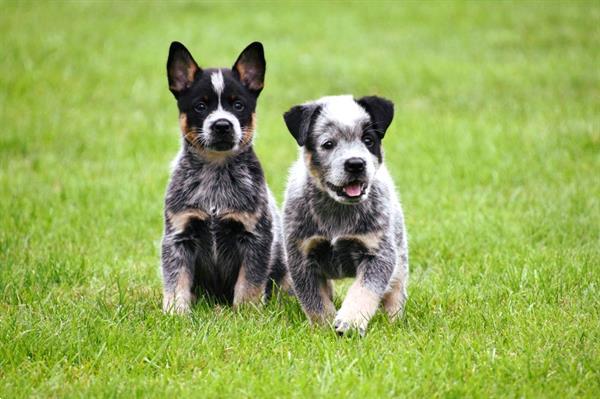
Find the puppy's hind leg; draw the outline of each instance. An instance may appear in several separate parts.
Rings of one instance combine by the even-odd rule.
[[[389,286],[384,295],[382,303],[390,321],[394,321],[402,316],[407,298],[407,288],[409,272],[408,265],[408,257],[406,253],[406,248],[404,248],[403,253],[399,256],[398,263],[390,280]]]

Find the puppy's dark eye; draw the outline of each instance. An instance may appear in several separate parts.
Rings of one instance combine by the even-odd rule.
[[[374,145],[374,141],[371,137],[367,136],[364,136],[362,139],[363,143],[368,147],[372,147]]]
[[[244,110],[245,106],[243,102],[239,100],[235,100],[237,101],[234,101],[233,106],[234,110],[239,111],[240,111]]]
[[[206,111],[207,107],[206,103],[205,103],[201,101],[194,105],[194,110],[199,113]]]
[[[322,148],[326,150],[330,150],[334,148],[335,147],[335,143],[333,141],[327,140],[329,141],[325,141],[321,146]]]

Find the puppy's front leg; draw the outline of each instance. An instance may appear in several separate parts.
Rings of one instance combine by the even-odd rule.
[[[270,251],[272,240],[272,234],[268,231],[263,231],[261,235],[260,232],[247,242],[245,248],[245,254],[234,289],[233,307],[237,307],[245,303],[260,304],[263,300],[269,271]]]
[[[186,243],[174,242],[171,238],[167,237],[163,240],[161,254],[164,290],[163,305],[163,312],[168,313],[184,314],[190,312],[192,304],[195,298],[192,292],[193,278],[194,253],[192,248]]]
[[[391,249],[374,256],[366,257],[360,265],[357,271],[357,277],[355,281],[349,289],[346,297],[341,307],[336,316],[334,327],[338,333],[343,334],[352,329],[357,329],[361,335],[365,334],[369,322],[377,310],[386,288],[393,272],[395,261],[395,251]]]
[[[331,322],[335,315],[335,307],[332,301],[333,293],[333,288],[331,282],[317,273],[318,266],[314,260],[302,254],[297,248],[292,245],[288,245],[288,257],[289,269],[292,279],[295,293],[299,300],[306,315],[312,323],[321,324],[325,324]]]

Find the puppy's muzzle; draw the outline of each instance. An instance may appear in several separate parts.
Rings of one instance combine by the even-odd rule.
[[[211,125],[212,137],[210,147],[218,151],[226,151],[231,149],[234,145],[234,129],[233,125],[229,120],[225,119],[218,119]]]
[[[364,173],[366,166],[366,162],[363,158],[354,157],[347,159],[344,164],[344,167],[345,171],[353,175],[359,175]]]

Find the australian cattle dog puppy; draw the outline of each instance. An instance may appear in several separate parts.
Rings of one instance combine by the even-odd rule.
[[[255,42],[250,44],[239,56],[232,68],[218,68],[204,69],[198,66],[190,53],[181,43],[173,42],[170,47],[167,66],[169,88],[177,102],[182,139],[181,149],[173,164],[173,169],[165,198],[164,227],[161,256],[164,287],[164,312],[187,313],[197,295],[205,295],[215,300],[237,305],[260,302],[273,279],[277,284],[285,277],[283,257],[281,222],[272,196],[267,186],[262,168],[252,147],[256,126],[256,108],[258,96],[263,88],[266,65],[262,44]]]
[[[284,207],[284,231],[289,269],[295,292],[307,316],[314,322],[331,322],[340,335],[355,328],[364,335],[369,321],[381,303],[390,317],[395,318],[402,313],[407,297],[408,261],[407,237],[402,209],[391,178],[384,164],[381,143],[393,117],[393,104],[388,100],[374,96],[355,99],[351,96],[332,96],[293,107],[284,116],[287,127],[301,148],[299,158],[290,172]],[[356,277],[337,313],[333,301],[333,287],[331,279]]]

